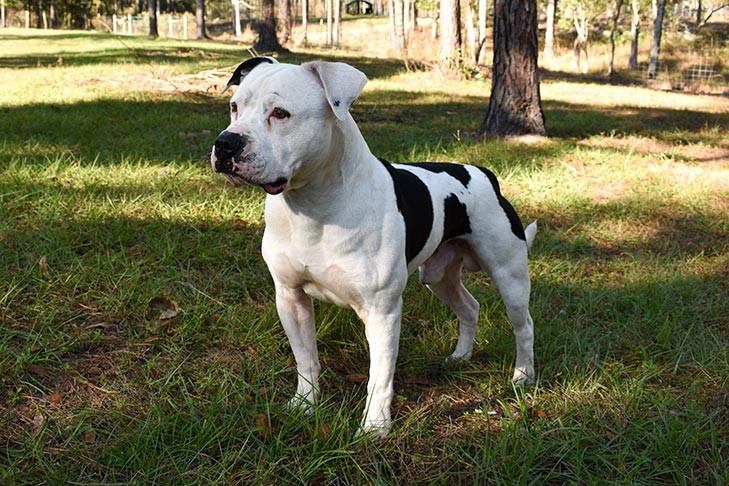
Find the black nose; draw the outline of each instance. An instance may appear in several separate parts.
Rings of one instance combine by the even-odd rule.
[[[216,158],[215,169],[218,172],[230,173],[232,170],[232,162],[233,158],[241,153],[244,149],[247,142],[246,138],[242,135],[225,130],[219,134],[214,143],[214,149]]]

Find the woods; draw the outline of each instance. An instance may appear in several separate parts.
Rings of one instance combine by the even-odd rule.
[[[305,46],[373,50],[385,35],[390,44],[375,55],[397,57],[408,63],[412,61],[435,63],[446,75],[473,76],[480,72],[488,76],[493,66],[493,55],[496,50],[497,2],[481,0],[254,0],[102,0],[98,2],[45,0],[3,0],[0,25],[48,29],[78,28],[157,36],[187,36],[188,29],[199,39],[228,37],[251,43],[258,51],[271,52]],[[648,81],[666,77],[667,69],[691,69],[690,63],[661,65],[661,41],[665,31],[674,36],[681,36],[687,49],[692,49],[697,39],[722,40],[715,28],[729,22],[729,3],[721,0],[539,0],[535,3],[538,63],[543,68],[586,74],[597,71],[613,81],[632,70]],[[356,27],[366,20],[371,28],[368,33]],[[703,77],[710,78],[718,73],[719,65]],[[571,66],[563,61],[571,56]]]

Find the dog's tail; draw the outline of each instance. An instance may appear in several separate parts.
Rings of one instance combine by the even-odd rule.
[[[537,231],[537,224],[536,219],[526,227],[524,231],[525,233],[527,248],[530,249],[535,238]]]

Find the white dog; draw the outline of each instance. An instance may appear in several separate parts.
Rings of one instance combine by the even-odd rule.
[[[373,156],[348,110],[368,81],[363,73],[344,63],[310,62],[300,66],[277,63],[274,59],[261,57],[248,60],[239,66],[226,86],[239,85],[230,101],[230,125],[216,139],[211,158],[212,167],[237,186],[245,182],[262,187],[267,192],[262,252],[275,284],[277,310],[295,356],[299,380],[292,404],[309,408],[319,396],[319,366],[312,297],[353,309],[364,323],[370,354],[367,404],[361,430],[382,438],[391,428],[390,408],[394,393],[393,380],[401,323],[402,296],[409,274],[418,268],[421,282],[457,314],[460,334],[452,359],[468,359],[471,355],[480,306],[461,283],[462,270],[487,272],[502,296],[516,336],[516,359],[513,381],[520,384],[534,379],[533,350],[533,324],[528,309],[530,290],[527,251],[537,231],[535,222],[524,229],[513,207],[501,194],[495,176],[486,169],[470,165],[430,163],[394,166]]]

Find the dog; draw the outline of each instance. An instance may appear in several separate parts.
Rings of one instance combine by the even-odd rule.
[[[390,164],[373,156],[349,111],[368,80],[362,72],[345,63],[311,62],[300,65],[283,64],[270,57],[254,57],[239,65],[223,90],[237,86],[230,100],[230,125],[216,137],[211,156],[212,167],[234,185],[251,184],[262,188],[267,192],[262,254],[274,281],[276,308],[295,358],[298,375],[297,389],[291,405],[309,409],[318,398],[320,373],[312,298],[353,309],[364,324],[370,357],[366,409],[358,432],[384,438],[391,428],[391,404],[394,393],[393,381],[401,326],[402,296],[409,274],[419,268],[419,280],[456,313],[459,321],[459,337],[451,359],[470,359],[480,305],[462,284],[462,271],[486,271],[502,296],[516,339],[516,359],[512,382],[522,384],[534,380],[533,347],[533,322],[529,313],[530,285],[527,254],[537,230],[536,221],[524,229],[512,205],[502,195],[495,175],[481,167],[451,163]]]

